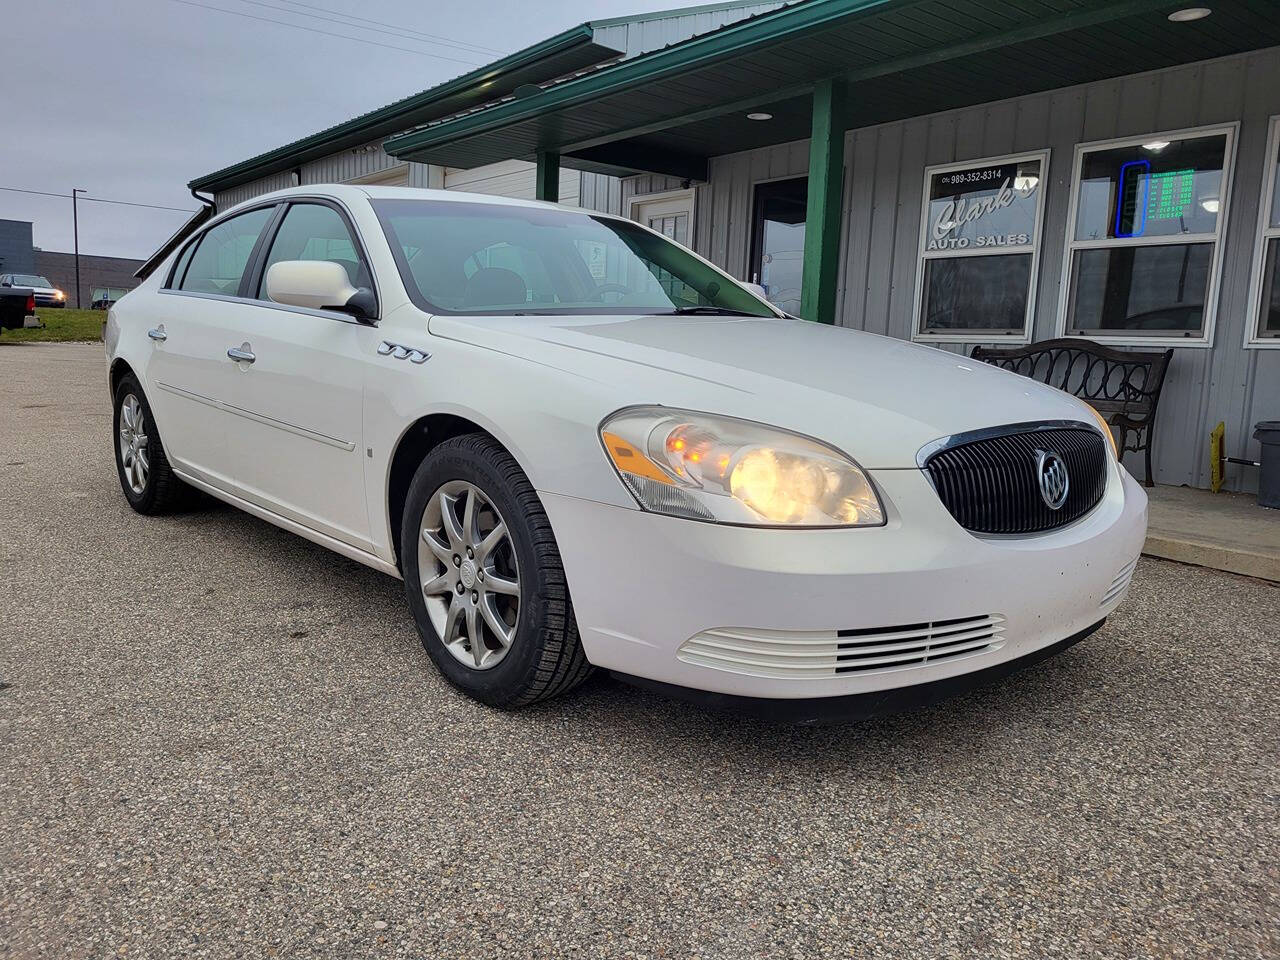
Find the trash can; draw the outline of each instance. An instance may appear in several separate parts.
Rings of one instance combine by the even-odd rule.
[[[1259,487],[1257,502],[1261,506],[1280,509],[1280,420],[1260,421],[1255,426],[1254,438],[1261,443]]]

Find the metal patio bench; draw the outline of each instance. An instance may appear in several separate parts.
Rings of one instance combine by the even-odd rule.
[[[1145,487],[1153,486],[1152,454],[1153,434],[1159,398],[1173,350],[1158,352],[1121,351],[1079,337],[1044,341],[1020,347],[974,347],[970,357],[1048,384],[1073,394],[1091,404],[1119,434],[1121,451],[1144,452],[1146,470]]]

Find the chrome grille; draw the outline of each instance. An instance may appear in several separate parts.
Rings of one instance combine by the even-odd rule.
[[[965,435],[949,439],[938,451],[928,453],[922,465],[948,511],[964,528],[976,533],[1013,535],[1039,533],[1067,525],[1090,511],[1102,499],[1107,477],[1106,442],[1097,430],[1081,425],[1052,426],[1029,424],[1006,427],[996,434],[986,430],[967,440]],[[1058,510],[1051,509],[1041,494],[1037,452],[1057,453],[1066,466],[1069,482],[1066,500]]]
[[[779,631],[744,628],[721,628],[701,632],[684,643],[676,655],[681,661],[737,674],[778,679],[828,678],[844,674],[885,671],[979,654],[1002,647],[1005,617],[995,614],[894,626],[831,631]]]

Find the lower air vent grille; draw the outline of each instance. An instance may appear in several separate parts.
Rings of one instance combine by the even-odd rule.
[[[1132,561],[1125,565],[1116,576],[1101,600],[1100,606],[1106,606],[1122,594],[1129,584],[1139,559],[1135,557]]]
[[[868,673],[912,667],[984,653],[1002,647],[1005,617],[995,614],[894,626],[819,632],[776,631],[735,628],[723,628],[701,632],[684,643],[677,654],[680,661],[743,675],[782,679],[828,678],[851,673]]]

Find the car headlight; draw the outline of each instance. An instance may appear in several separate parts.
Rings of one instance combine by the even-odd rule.
[[[65,299],[65,293],[61,290],[55,290],[54,295],[55,299],[60,300]]]
[[[1086,403],[1086,405],[1093,416],[1106,439],[1109,447],[1115,459],[1119,460],[1119,454],[1113,431],[1111,427],[1101,413],[1090,404]]]
[[[739,525],[814,527],[883,525],[885,515],[876,491],[860,467],[840,451],[802,435],[748,421],[658,406],[629,407],[612,414],[599,426],[603,445],[619,476],[644,510],[676,517]]]

